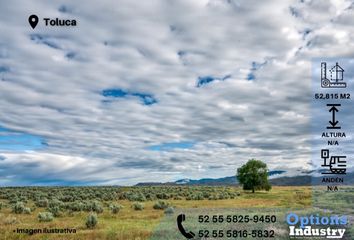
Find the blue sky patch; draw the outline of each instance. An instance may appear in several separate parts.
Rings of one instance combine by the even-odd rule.
[[[188,52],[184,51],[181,50],[177,52],[177,55],[180,57],[182,57],[186,55],[187,53]]]
[[[251,64],[251,70],[254,71],[258,70],[259,69],[266,64],[267,64],[267,60],[263,61],[265,62],[260,63],[253,61]]]
[[[150,105],[156,103],[157,103],[157,101],[153,96],[149,94],[139,93],[133,93],[130,95],[139,97],[142,102],[146,105]]]
[[[15,184],[11,182],[11,185],[3,184],[6,186],[91,186],[104,185],[105,181],[100,180],[94,181],[84,181],[76,180],[78,181],[72,180],[73,181],[63,179],[41,178],[34,178],[30,176],[20,176],[22,177],[17,176]]]
[[[265,65],[266,65],[268,61],[266,59],[265,61],[260,63],[258,62],[253,61],[251,64],[250,72],[247,75],[246,79],[249,81],[255,80],[256,79],[256,75],[255,72]]]
[[[121,89],[107,89],[102,91],[102,95],[106,97],[125,97],[128,93],[125,91]]]
[[[297,18],[301,17],[301,13],[294,7],[290,6],[289,9],[290,12],[292,16],[296,17]]]
[[[5,66],[0,66],[0,73],[7,72],[9,72],[9,68]]]
[[[174,25],[170,25],[170,31],[172,31],[172,32],[176,30],[178,28]]]
[[[225,75],[225,76],[221,78],[212,76],[199,76],[198,78],[196,87],[198,87],[198,88],[203,86],[204,85],[208,84],[214,81],[223,81],[229,78],[231,78],[231,75]]]
[[[64,5],[61,5],[58,9],[59,12],[64,13],[71,13],[72,12],[70,8]]]
[[[154,145],[147,148],[150,150],[155,151],[169,151],[175,149],[191,149],[195,144],[195,142],[187,141],[183,141],[181,142],[177,142],[163,143],[158,145]]]
[[[306,28],[308,29],[306,29],[303,31],[299,33],[302,34],[303,38],[304,41],[306,37],[306,36],[310,34],[312,31],[313,30]]]
[[[254,80],[256,78],[254,74],[255,73],[250,72],[249,74],[248,72],[247,79],[247,80],[251,81],[249,80]]]
[[[52,41],[51,41],[49,37],[44,35],[38,34],[31,34],[30,37],[31,40],[38,44],[42,44],[46,45],[51,48],[56,49],[61,49],[61,47]]]
[[[5,128],[0,126],[0,132],[9,132],[9,130]]]
[[[197,87],[202,87],[200,86],[205,85],[214,81],[215,79],[216,81],[216,78],[211,76],[204,76],[202,77],[198,77]]]
[[[71,59],[75,58],[76,54],[75,52],[68,52],[65,56],[67,57],[65,58]]]
[[[112,98],[123,98],[131,96],[137,97],[144,105],[151,105],[157,103],[157,101],[154,97],[153,95],[144,93],[136,92],[132,92],[126,91],[122,89],[107,89],[102,91],[102,95],[105,97]],[[104,100],[104,102],[109,102],[111,101]]]
[[[30,134],[13,131],[2,127],[0,127],[0,150],[7,151],[17,151],[36,150],[44,148],[47,144],[45,142],[41,137]]]

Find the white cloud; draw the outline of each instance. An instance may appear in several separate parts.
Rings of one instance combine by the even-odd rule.
[[[309,131],[311,84],[311,59],[316,57],[349,56],[353,54],[354,46],[349,40],[353,38],[352,11],[348,1],[258,1],[253,3],[249,1],[135,1],[122,0],[87,3],[83,1],[35,1],[0,3],[0,30],[2,34],[0,41],[0,66],[9,67],[9,72],[0,73],[0,113],[0,126],[40,136],[49,144],[45,149],[31,153],[6,153],[0,163],[9,170],[0,172],[2,177],[14,176],[9,184],[30,184],[40,178],[76,182],[94,182],[106,184],[133,184],[140,181],[165,181],[188,177],[216,177],[234,174],[238,166],[253,157],[266,161],[271,168],[310,168]],[[157,104],[145,106],[136,98],[121,98],[106,104],[100,91],[110,88],[120,88],[128,91],[152,94],[158,100]],[[43,20],[34,31],[25,23],[32,12],[44,17],[77,18],[78,26],[74,28],[58,28],[44,27]],[[180,141],[196,141],[196,145],[193,149],[159,152],[146,150],[147,146]],[[199,76],[221,76],[233,75],[224,81],[214,81],[197,89],[196,84]],[[48,38],[61,49],[31,40],[30,34],[39,34]],[[245,80],[252,69],[252,61],[263,65],[254,71],[254,81]],[[68,11],[57,11],[64,5]],[[30,175],[24,171],[33,171]]]

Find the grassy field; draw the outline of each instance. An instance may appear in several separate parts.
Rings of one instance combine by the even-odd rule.
[[[178,233],[175,221],[176,214],[182,212],[188,215],[196,216],[201,212],[209,213],[216,212],[222,213],[241,212],[258,214],[267,211],[276,215],[284,225],[284,216],[287,211],[299,211],[303,213],[317,211],[327,212],[344,210],[344,214],[352,213],[353,190],[348,190],[343,196],[331,194],[320,195],[320,191],[313,191],[311,187],[275,187],[269,192],[263,191],[252,193],[243,191],[239,188],[231,187],[162,187],[108,187],[38,188],[0,188],[0,240],[15,239],[76,239],[80,240],[101,239],[120,239],[124,240],[137,239],[175,239]],[[76,233],[67,234],[49,233],[34,234],[16,233],[17,229],[42,229],[45,228],[75,229]],[[97,213],[98,224],[92,228],[87,228],[85,224],[87,216],[93,212]],[[38,216],[39,212],[51,212],[55,215],[54,219],[47,222],[39,221]],[[273,226],[280,236],[286,236],[286,226]],[[113,213],[111,208],[112,204],[120,207],[119,213]],[[138,210],[131,207],[136,203],[143,205],[143,210]],[[164,212],[168,206],[173,208],[173,213],[168,214]],[[160,200],[160,205],[156,206]],[[280,237],[277,239],[287,239]]]
[[[0,195],[1,208],[0,213],[0,239],[76,239],[80,240],[97,239],[140,239],[149,239],[155,230],[161,229],[161,222],[167,217],[163,209],[155,209],[154,206],[158,201],[162,201],[172,207],[176,213],[185,209],[273,209],[283,209],[287,211],[291,209],[311,209],[313,202],[311,187],[275,187],[269,192],[257,192],[253,194],[234,187],[144,187],[114,188],[87,187],[85,188],[0,188]],[[13,233],[18,229],[37,229],[39,228],[65,228],[76,229],[76,234],[33,234]],[[40,222],[37,215],[41,212],[53,212],[54,204],[59,204],[59,211],[52,221]],[[96,210],[98,222],[94,229],[87,228],[85,224],[87,216]],[[14,207],[18,202],[22,202],[24,207],[30,209],[25,212],[14,213]],[[113,204],[123,206],[118,213],[114,214],[109,207]],[[137,202],[143,203],[144,209],[136,210],[131,206]],[[171,223],[174,229],[176,223]]]

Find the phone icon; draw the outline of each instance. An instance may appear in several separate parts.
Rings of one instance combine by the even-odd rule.
[[[194,238],[195,234],[191,231],[187,232],[186,231],[183,226],[182,223],[184,220],[185,222],[185,215],[183,214],[181,214],[177,216],[177,224],[178,228],[182,235],[188,239],[190,239]]]

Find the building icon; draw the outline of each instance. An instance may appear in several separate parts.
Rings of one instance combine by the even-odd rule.
[[[326,62],[322,62],[321,65],[321,87],[324,88],[346,88],[346,82],[342,81],[344,80],[344,70],[343,68],[339,66],[338,61],[329,71],[330,75],[330,79],[327,78],[327,69]]]

